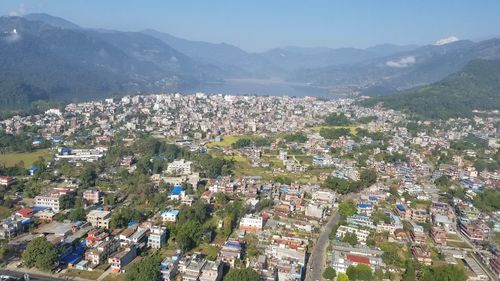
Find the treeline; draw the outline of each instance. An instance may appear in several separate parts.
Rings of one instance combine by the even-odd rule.
[[[326,188],[331,189],[341,194],[345,194],[350,193],[357,192],[372,185],[372,184],[376,183],[377,179],[377,174],[375,170],[371,169],[366,169],[361,171],[360,175],[360,179],[357,181],[348,180],[332,176],[328,177],[323,184],[323,187]]]
[[[0,153],[17,152],[28,152],[32,151],[32,140],[28,135],[24,134],[8,134],[4,131],[0,130]]]
[[[272,139],[268,137],[243,137],[238,139],[235,143],[231,144],[232,149],[240,149],[240,148],[253,146],[258,147],[268,146],[272,144]]]

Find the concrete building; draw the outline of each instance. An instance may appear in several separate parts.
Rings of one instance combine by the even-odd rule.
[[[108,229],[110,220],[111,212],[107,211],[97,210],[92,210],[86,215],[87,222],[89,222],[92,226],[101,228]]]
[[[154,249],[158,249],[162,247],[162,246],[166,244],[166,227],[154,226],[150,228],[150,232],[148,238],[148,246]]]
[[[255,216],[247,215],[240,220],[239,229],[242,230],[256,232],[262,231],[263,225],[263,218],[260,216]]]

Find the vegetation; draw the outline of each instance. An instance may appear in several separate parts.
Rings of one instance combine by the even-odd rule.
[[[307,136],[302,132],[295,132],[297,133],[292,133],[284,135],[283,139],[287,141],[288,142],[292,142],[303,143],[307,141]]]
[[[257,272],[252,269],[248,268],[240,269],[235,268],[231,268],[224,278],[224,281],[258,281],[260,280],[260,276]]]
[[[342,113],[338,114],[336,113],[332,113],[325,117],[325,123],[332,126],[347,126],[351,124],[351,122],[348,117],[347,117]]]
[[[356,214],[357,210],[356,206],[353,201],[343,201],[339,203],[339,212],[340,216],[345,218],[353,215]]]
[[[478,194],[474,197],[473,203],[475,207],[482,211],[488,212],[492,211],[496,211],[500,210],[500,190],[491,188],[492,189],[486,189],[482,192]]]
[[[461,268],[455,265],[447,264],[448,265],[439,266],[425,267],[422,271],[422,281],[432,281],[436,280],[443,281],[465,281],[469,279],[463,268]]]
[[[473,114],[473,110],[497,110],[500,106],[500,99],[498,99],[498,89],[500,86],[500,60],[475,60],[466,65],[462,71],[451,75],[439,82],[433,83],[429,85],[418,87],[397,95],[380,97],[368,100],[361,103],[368,106],[382,101],[386,107],[410,112],[422,117],[436,119],[443,119],[461,117],[471,117]]]
[[[322,275],[324,279],[333,280],[336,276],[337,275],[335,269],[334,269],[330,266],[328,266],[324,271]]]
[[[351,181],[332,176],[327,177],[327,178],[323,184],[323,187],[331,189],[341,194],[345,194],[353,192],[357,192],[376,183],[377,179],[377,174],[375,170],[371,169],[363,169],[360,174],[360,181]]]
[[[349,280],[368,281],[374,280],[373,279],[373,274],[370,267],[368,265],[364,264],[359,264],[355,266],[352,266],[352,265],[347,268],[346,273],[349,278]]]
[[[47,241],[45,237],[37,237],[29,242],[25,250],[22,255],[23,264],[29,268],[36,267],[36,268],[44,271],[48,271],[52,270],[56,263],[58,254],[56,249],[53,244]]]
[[[139,262],[132,265],[126,272],[124,277],[125,281],[140,281],[159,280],[161,275],[160,271],[160,267],[161,257],[158,255],[151,255],[153,256],[148,256],[143,259]]]

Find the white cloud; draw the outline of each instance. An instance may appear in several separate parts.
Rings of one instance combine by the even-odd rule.
[[[440,46],[452,43],[460,40],[458,38],[454,36],[450,36],[450,37],[440,39],[435,42],[434,45],[439,46]]]
[[[17,10],[11,11],[9,12],[9,16],[24,16],[26,13],[26,8],[24,4],[20,4]]]
[[[390,67],[401,68],[409,67],[410,66],[416,63],[416,60],[414,56],[408,56],[406,57],[401,58],[398,60],[391,60],[386,62],[386,65]]]

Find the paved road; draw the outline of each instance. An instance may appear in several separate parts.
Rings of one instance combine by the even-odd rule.
[[[30,273],[29,276],[30,277],[30,281],[62,281],[73,280],[71,279],[53,277],[49,277]],[[24,277],[24,273],[19,271],[5,270],[0,270],[0,275],[6,275],[14,277],[19,278],[18,280],[24,280],[23,275]]]
[[[340,217],[337,211],[329,218],[327,223],[322,230],[315,244],[310,256],[306,271],[305,281],[314,281],[322,279],[322,274],[324,270],[326,262],[325,263],[326,255],[326,251],[329,244],[329,234],[334,226],[340,221]]]
[[[475,245],[470,242],[460,231],[461,230],[457,230],[458,235],[461,239],[463,241],[467,244],[472,248],[472,252],[471,257],[475,260],[485,273],[489,276],[490,280],[494,280],[497,281],[500,279],[492,273],[488,266],[485,265],[482,260],[478,257],[479,253]]]

